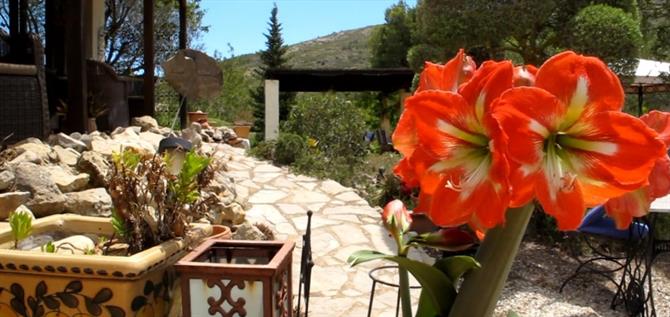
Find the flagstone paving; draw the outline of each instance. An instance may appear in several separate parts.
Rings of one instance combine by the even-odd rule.
[[[293,292],[297,297],[302,239],[307,223],[307,210],[313,211],[311,227],[312,249],[315,265],[312,272],[309,316],[366,316],[372,282],[368,275],[369,269],[389,263],[376,262],[366,263],[352,268],[345,262],[349,255],[357,250],[372,249],[391,254],[395,253],[395,245],[381,224],[379,208],[372,207],[352,189],[331,180],[321,180],[306,176],[293,174],[286,168],[280,168],[245,155],[243,150],[221,145],[216,148],[216,153],[228,162],[229,175],[234,178],[238,192],[249,193],[249,208],[246,214],[247,220],[270,224],[276,232],[277,239],[292,239],[297,243],[293,255]],[[372,316],[395,316],[397,289],[377,283]],[[385,280],[396,283],[397,278],[393,271],[379,275]],[[424,254],[417,252],[409,256],[430,261]],[[418,298],[418,291],[412,291],[415,308]]]

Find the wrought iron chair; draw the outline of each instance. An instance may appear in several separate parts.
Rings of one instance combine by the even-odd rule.
[[[582,234],[580,236],[592,252],[594,256],[584,261],[577,259],[580,263],[573,273],[561,285],[559,292],[562,292],[566,285],[571,281],[582,274],[594,274],[604,277],[617,286],[617,291],[611,303],[613,309],[619,304],[623,303],[628,311],[637,310],[632,306],[640,306],[628,300],[634,296],[624,295],[633,289],[624,282],[624,278],[616,279],[613,274],[622,270],[624,276],[631,274],[630,269],[631,260],[628,256],[630,249],[638,248],[650,236],[650,229],[648,225],[638,220],[632,222],[627,230],[618,230],[613,220],[607,216],[603,206],[599,206],[589,211],[577,231]],[[611,249],[611,242],[617,242],[623,250],[617,254]],[[599,263],[608,263],[613,264],[613,268],[599,268],[595,265]],[[591,238],[595,238],[600,241],[596,245]]]

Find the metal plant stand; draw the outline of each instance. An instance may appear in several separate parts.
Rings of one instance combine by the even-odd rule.
[[[311,248],[311,218],[313,213],[310,209],[307,213],[308,218],[307,223],[306,231],[302,238],[303,243],[302,248],[298,294],[297,312],[297,316],[300,316],[300,310],[302,295],[304,295],[305,311],[304,317],[307,317],[309,310],[309,298],[311,282],[311,272],[314,265]],[[303,287],[304,289],[304,294],[303,293]]]
[[[399,284],[393,283],[394,282],[385,281],[378,277],[373,274],[381,270],[397,270],[400,268],[396,265],[390,265],[388,266],[381,266],[373,269],[369,271],[369,276],[373,282],[371,287],[369,304],[367,316],[370,317],[371,315],[374,300],[374,296],[377,282],[378,283],[395,288],[399,288]],[[400,292],[397,292],[396,308],[396,312],[395,316],[397,317],[399,316],[400,298]],[[410,289],[420,289],[422,286],[417,285],[415,286],[410,286]]]

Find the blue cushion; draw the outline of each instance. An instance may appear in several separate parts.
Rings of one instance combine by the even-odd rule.
[[[637,240],[646,237],[649,232],[649,227],[645,224],[637,221],[633,221],[628,229],[622,230],[617,229],[614,220],[606,215],[604,206],[600,205],[590,210],[585,216],[581,225],[577,230],[580,232],[600,235],[618,239],[632,239]]]

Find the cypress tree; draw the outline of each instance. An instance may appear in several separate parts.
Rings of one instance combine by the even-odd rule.
[[[268,25],[268,33],[264,35],[266,39],[266,49],[260,52],[261,65],[255,71],[256,75],[260,80],[260,85],[251,91],[254,103],[254,124],[252,130],[257,133],[257,137],[263,139],[265,123],[264,120],[265,111],[264,88],[264,79],[268,69],[277,68],[286,68],[286,56],[287,48],[284,44],[281,33],[282,28],[277,17],[278,9],[275,2],[273,7]],[[280,93],[279,108],[279,117],[280,121],[286,120],[290,111],[290,104],[293,102],[294,94],[288,93]]]

